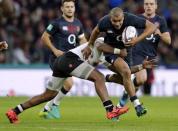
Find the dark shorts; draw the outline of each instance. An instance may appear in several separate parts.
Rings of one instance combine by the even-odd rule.
[[[133,52],[132,57],[133,66],[137,65],[142,64],[144,60],[146,57],[146,56],[140,54],[134,53]],[[156,58],[154,57],[148,57],[149,60],[154,59]]]
[[[88,79],[89,76],[94,69],[94,67],[90,65],[86,62],[80,59],[79,56],[71,52],[68,52],[63,55],[57,58],[56,59],[53,65],[53,76],[56,77],[63,77],[61,78],[73,76],[84,79]]]
[[[81,60],[80,59],[77,55],[71,52],[66,52],[65,54],[55,59],[55,62],[52,63],[53,75],[53,76],[58,77],[69,77],[71,76],[70,73],[81,64],[84,62]]]
[[[115,54],[110,54],[106,53],[104,54],[105,58],[105,59],[108,63],[113,64],[114,62],[119,56]],[[128,54],[124,59],[124,60],[128,65],[129,67],[132,66],[132,56],[131,49],[129,49],[127,50]]]

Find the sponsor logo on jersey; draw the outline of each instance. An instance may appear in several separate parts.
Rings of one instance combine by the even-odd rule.
[[[111,30],[107,30],[107,33],[113,33],[113,31]]]
[[[51,31],[53,27],[52,23],[51,25],[50,23],[47,28],[48,31]]]
[[[66,26],[64,26],[63,25],[62,30],[67,31],[68,31],[68,27]]]

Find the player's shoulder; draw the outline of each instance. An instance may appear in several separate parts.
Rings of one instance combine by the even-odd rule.
[[[109,15],[106,15],[101,18],[100,17],[100,21],[105,22],[109,21]]]
[[[125,18],[130,17],[138,17],[136,15],[128,12],[124,12],[124,16]]]
[[[79,19],[75,17],[73,23],[75,23],[81,25],[82,25],[82,23]]]
[[[155,15],[156,19],[157,19],[161,21],[165,21],[165,17],[164,16],[156,15],[158,14]]]
[[[61,24],[59,23],[64,22],[63,18],[61,17],[59,18],[57,18],[50,21],[50,23],[55,24]]]

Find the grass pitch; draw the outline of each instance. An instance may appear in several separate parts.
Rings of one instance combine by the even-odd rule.
[[[44,105],[37,106],[25,111],[19,116],[20,120],[20,124],[10,124],[5,115],[5,113],[9,108],[13,107],[18,104],[23,102],[29,98],[22,97],[12,97],[0,98],[0,131],[178,131],[178,97],[170,97],[166,98],[154,97],[145,97],[141,97],[141,101],[144,102],[144,106],[148,109],[148,114],[140,118],[136,116],[133,106],[129,103],[130,111],[126,114],[120,117],[120,122],[114,122],[106,119],[105,115],[105,111],[102,106],[98,97],[67,97],[62,101],[61,106],[61,113],[62,115],[61,119],[49,120],[42,119],[38,117],[38,113]],[[117,101],[117,98],[111,98],[116,105]]]

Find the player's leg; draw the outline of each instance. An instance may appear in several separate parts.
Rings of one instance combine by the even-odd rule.
[[[64,82],[64,85],[55,97],[55,98],[48,102],[47,103],[44,107],[44,108],[41,112],[40,110],[39,116],[44,118],[48,118],[46,119],[51,118],[49,119],[54,118],[60,118],[61,114],[60,116],[60,111],[59,104],[61,99],[69,92],[72,87],[73,83],[72,77],[68,77]]]
[[[134,85],[135,89],[136,92],[140,86],[143,85],[147,78],[147,74],[145,69],[144,69],[140,71],[135,73],[135,77],[133,77],[132,81]],[[144,56],[136,54],[133,54],[133,65],[138,65],[142,63],[145,58]],[[121,105],[119,106],[124,106],[126,104],[129,97],[127,91],[124,91],[119,103]]]
[[[17,105],[17,106],[12,109],[9,110],[6,114],[6,115],[11,123],[15,123],[18,122],[18,115],[24,111],[25,110],[40,104],[44,102],[48,101],[52,99],[57,95],[58,91],[57,91],[59,87],[58,85],[63,85],[63,83],[65,79],[66,78],[61,78],[61,79],[54,77],[53,77],[52,81],[49,81],[48,86],[44,93],[41,94],[33,97],[22,104]],[[60,83],[62,84],[59,84]]]
[[[95,86],[95,89],[102,102],[104,107],[105,107],[107,114],[107,118],[110,119],[114,119],[118,117],[118,116],[127,112],[128,111],[128,107],[118,108],[115,109],[112,102],[109,98],[108,92],[106,87],[105,84],[105,80],[104,75],[92,67],[92,66],[85,62],[81,63],[76,69],[71,72],[71,75],[80,78],[89,80],[94,82]]]
[[[122,58],[118,58],[114,61],[113,65],[115,68],[117,72],[119,72],[122,77],[123,81],[123,84],[130,97],[130,99],[134,106],[136,110],[137,114],[137,116],[140,116],[146,113],[146,112],[145,108],[142,107],[140,102],[135,93],[134,85],[133,84],[131,80],[131,72],[128,65],[127,64]]]

